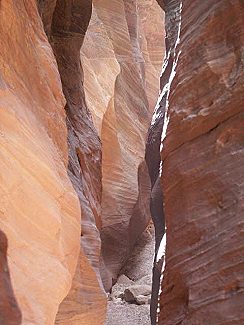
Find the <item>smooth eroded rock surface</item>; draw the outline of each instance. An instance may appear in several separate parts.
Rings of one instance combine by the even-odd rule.
[[[95,222],[97,213],[95,208],[89,220],[89,212],[95,205],[99,211],[101,191],[96,183],[100,184],[96,166],[96,173],[90,170],[94,165],[91,158],[88,165],[86,158],[82,159],[87,153],[84,146],[77,144],[77,149],[84,172],[82,186],[87,195],[80,206],[78,198],[81,198],[71,174],[71,164],[72,153],[68,154],[67,138],[71,138],[69,124],[78,124],[80,101],[85,99],[80,89],[74,96],[66,91],[65,85],[73,86],[82,76],[81,70],[76,71],[76,75],[72,76],[70,71],[79,64],[79,50],[84,37],[84,32],[75,40],[62,38],[67,29],[62,27],[62,21],[52,17],[63,11],[64,2],[46,1],[39,2],[39,8],[44,26],[39,15],[36,0],[25,0],[16,2],[2,0],[0,6],[0,196],[0,227],[7,237],[8,243],[8,261],[10,279],[5,275],[6,286],[1,289],[1,297],[8,292],[12,310],[12,318],[16,317],[16,323],[22,316],[22,324],[51,325],[56,321],[60,324],[93,324],[94,321],[104,323],[106,300],[95,271],[99,264],[100,242],[98,232],[99,216]],[[58,67],[44,28],[50,38],[57,43],[55,47],[57,60],[60,47],[63,51],[62,59],[70,60],[70,68],[63,73],[61,59]],[[95,131],[86,132],[86,137],[76,133],[87,146],[96,141],[99,153],[99,141]],[[85,17],[89,12],[89,6],[79,1],[78,12]],[[73,112],[69,115],[64,111],[70,101],[74,106],[67,108]],[[75,13],[74,7],[70,7],[67,0],[65,8]],[[85,237],[81,246],[81,233]],[[67,100],[67,105],[62,90],[62,86]],[[17,304],[22,315],[18,315]],[[6,306],[9,302],[6,294]],[[99,155],[93,158],[99,160]],[[67,11],[65,18],[70,15]],[[93,176],[96,180],[93,185]]]
[[[68,293],[75,270],[79,253],[80,221],[80,211],[77,197],[67,174],[68,155],[67,148],[67,137],[64,108],[65,102],[61,89],[61,84],[54,56],[42,28],[35,1],[23,1],[16,3],[9,1],[1,1],[0,14],[0,65],[1,69],[0,86],[0,198],[0,226],[8,240],[8,261],[14,294],[22,314],[22,324],[53,324],[59,304]]]
[[[92,117],[102,142],[102,185],[103,189],[102,200],[102,228],[101,232],[103,265],[102,270],[103,280],[107,290],[111,287],[112,279],[116,279],[121,268],[129,255],[130,251],[138,237],[145,230],[150,218],[149,204],[150,190],[150,182],[146,165],[144,160],[145,140],[149,123],[159,90],[159,78],[164,51],[164,19],[163,12],[155,0],[134,1],[126,0],[93,0],[93,14],[83,47],[81,57],[84,70],[84,84],[88,106],[92,113]]]
[[[87,268],[87,273],[83,271],[82,259],[80,259],[76,272],[72,287],[67,297],[60,306],[56,321],[57,324],[65,324],[72,321],[72,324],[91,324],[95,321],[102,322],[105,317],[106,300],[101,281],[99,269],[100,263],[101,243],[99,231],[101,227],[101,196],[102,192],[101,175],[101,143],[93,124],[91,116],[86,104],[83,86],[83,71],[80,62],[80,51],[91,16],[92,6],[92,1],[65,1],[58,0],[53,15],[51,27],[51,33],[49,38],[56,57],[61,78],[63,90],[67,102],[65,107],[67,116],[66,119],[68,131],[69,161],[69,176],[80,201],[81,211],[81,223],[82,227],[81,238],[81,246],[89,260],[91,264],[92,268]],[[91,316],[96,308],[96,313],[92,319]],[[89,317],[84,317],[84,311],[86,311]],[[96,276],[92,273],[96,271]]]

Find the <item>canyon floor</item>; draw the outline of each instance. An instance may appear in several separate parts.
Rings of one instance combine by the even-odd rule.
[[[119,279],[117,284],[113,288],[111,293],[108,298],[108,314],[106,322],[106,325],[150,325],[150,307],[149,303],[141,305],[126,302],[123,298],[118,297],[126,288],[132,285],[151,286],[151,275],[154,253],[154,230],[152,226],[149,226],[138,241],[129,260],[127,262],[121,273],[122,275]]]

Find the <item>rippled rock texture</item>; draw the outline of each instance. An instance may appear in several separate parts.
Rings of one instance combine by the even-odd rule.
[[[159,90],[159,78],[164,51],[164,19],[163,12],[155,0],[145,0],[141,1],[133,0],[93,0],[93,14],[83,47],[81,57],[84,70],[84,84],[88,106],[92,114],[95,125],[102,142],[102,194],[102,227],[101,231],[103,264],[101,270],[106,290],[111,288],[112,280],[116,279],[119,272],[129,255],[133,246],[148,224],[150,217],[149,205],[150,193],[150,180],[144,159],[145,141],[149,123]]]
[[[80,52],[92,13],[92,0],[23,0],[19,2],[0,0],[0,147],[0,198],[1,256],[2,265],[0,275],[5,285],[0,288],[6,299],[0,303],[0,308],[7,311],[0,317],[7,317],[11,313],[13,322],[27,324],[103,324],[105,317],[106,301],[100,274],[103,278],[106,288],[110,288],[112,280],[116,278],[132,247],[147,225],[150,217],[149,207],[150,183],[144,156],[145,139],[150,117],[158,91],[158,80],[163,53],[163,14],[156,1],[95,0],[92,20],[82,56]],[[89,106],[85,103],[84,83]],[[85,71],[85,82],[82,66]]]
[[[166,14],[166,44],[169,48],[168,55],[162,80],[162,87],[167,84],[162,93],[160,106],[164,119],[164,124],[161,148],[164,207],[167,229],[166,268],[164,274],[160,304],[159,324],[169,325],[176,324],[241,324],[244,318],[243,309],[243,276],[241,270],[243,263],[243,241],[240,236],[243,225],[243,200],[244,187],[243,176],[244,154],[243,144],[244,70],[243,54],[244,44],[244,1],[228,1],[194,1],[190,0],[178,1],[162,1]],[[178,15],[179,21],[175,24]],[[174,31],[175,26],[179,31]]]
[[[26,1],[15,3],[8,1],[1,1],[0,16],[0,28],[1,32],[0,49],[1,84],[0,127],[0,138],[1,152],[0,157],[1,227],[8,239],[8,261],[14,293],[22,313],[23,322],[39,324],[50,324],[54,322],[58,306],[68,292],[75,269],[79,252],[80,216],[78,201],[67,174],[67,138],[64,107],[65,102],[61,89],[61,85],[55,60],[42,28],[35,1]]]
[[[54,324],[55,320],[57,324],[86,324],[103,323],[105,316],[105,298],[95,271],[99,264],[100,244],[99,233],[95,224],[99,225],[99,208],[101,195],[99,173],[100,142],[85,106],[82,88],[82,73],[79,62],[79,53],[91,12],[91,3],[80,1],[39,1],[39,16],[36,0],[12,1],[2,0],[0,6],[0,149],[0,227],[8,241],[8,262],[1,234],[1,259],[5,264],[4,269],[0,268],[0,273],[6,284],[1,292],[1,296],[6,294],[6,308],[12,308],[12,316],[17,325],[22,316],[22,324]],[[75,19],[82,20],[82,26],[77,24]],[[44,32],[41,16],[49,40]],[[52,47],[58,62],[57,66]],[[67,137],[69,142],[69,153],[67,143]],[[7,264],[10,272],[9,279]]]

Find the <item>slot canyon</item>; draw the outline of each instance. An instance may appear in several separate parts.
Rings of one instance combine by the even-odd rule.
[[[0,325],[244,325],[244,241],[243,237],[244,197],[244,0],[0,0]]]

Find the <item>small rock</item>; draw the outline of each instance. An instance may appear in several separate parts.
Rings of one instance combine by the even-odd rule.
[[[116,304],[122,304],[123,303],[122,299],[118,298],[117,299],[113,299],[113,302]]]
[[[151,286],[147,285],[133,285],[126,289],[125,289],[124,293],[124,297],[125,301],[130,302],[135,302],[137,296],[147,296],[151,294]]]
[[[136,304],[141,305],[143,305],[150,304],[150,300],[151,300],[150,296],[138,295],[140,296],[136,296],[135,299]]]
[[[135,283],[126,276],[125,275],[121,275],[118,279],[116,284],[112,287],[112,292],[111,294],[113,298],[124,298],[124,290],[128,287],[134,284]]]

